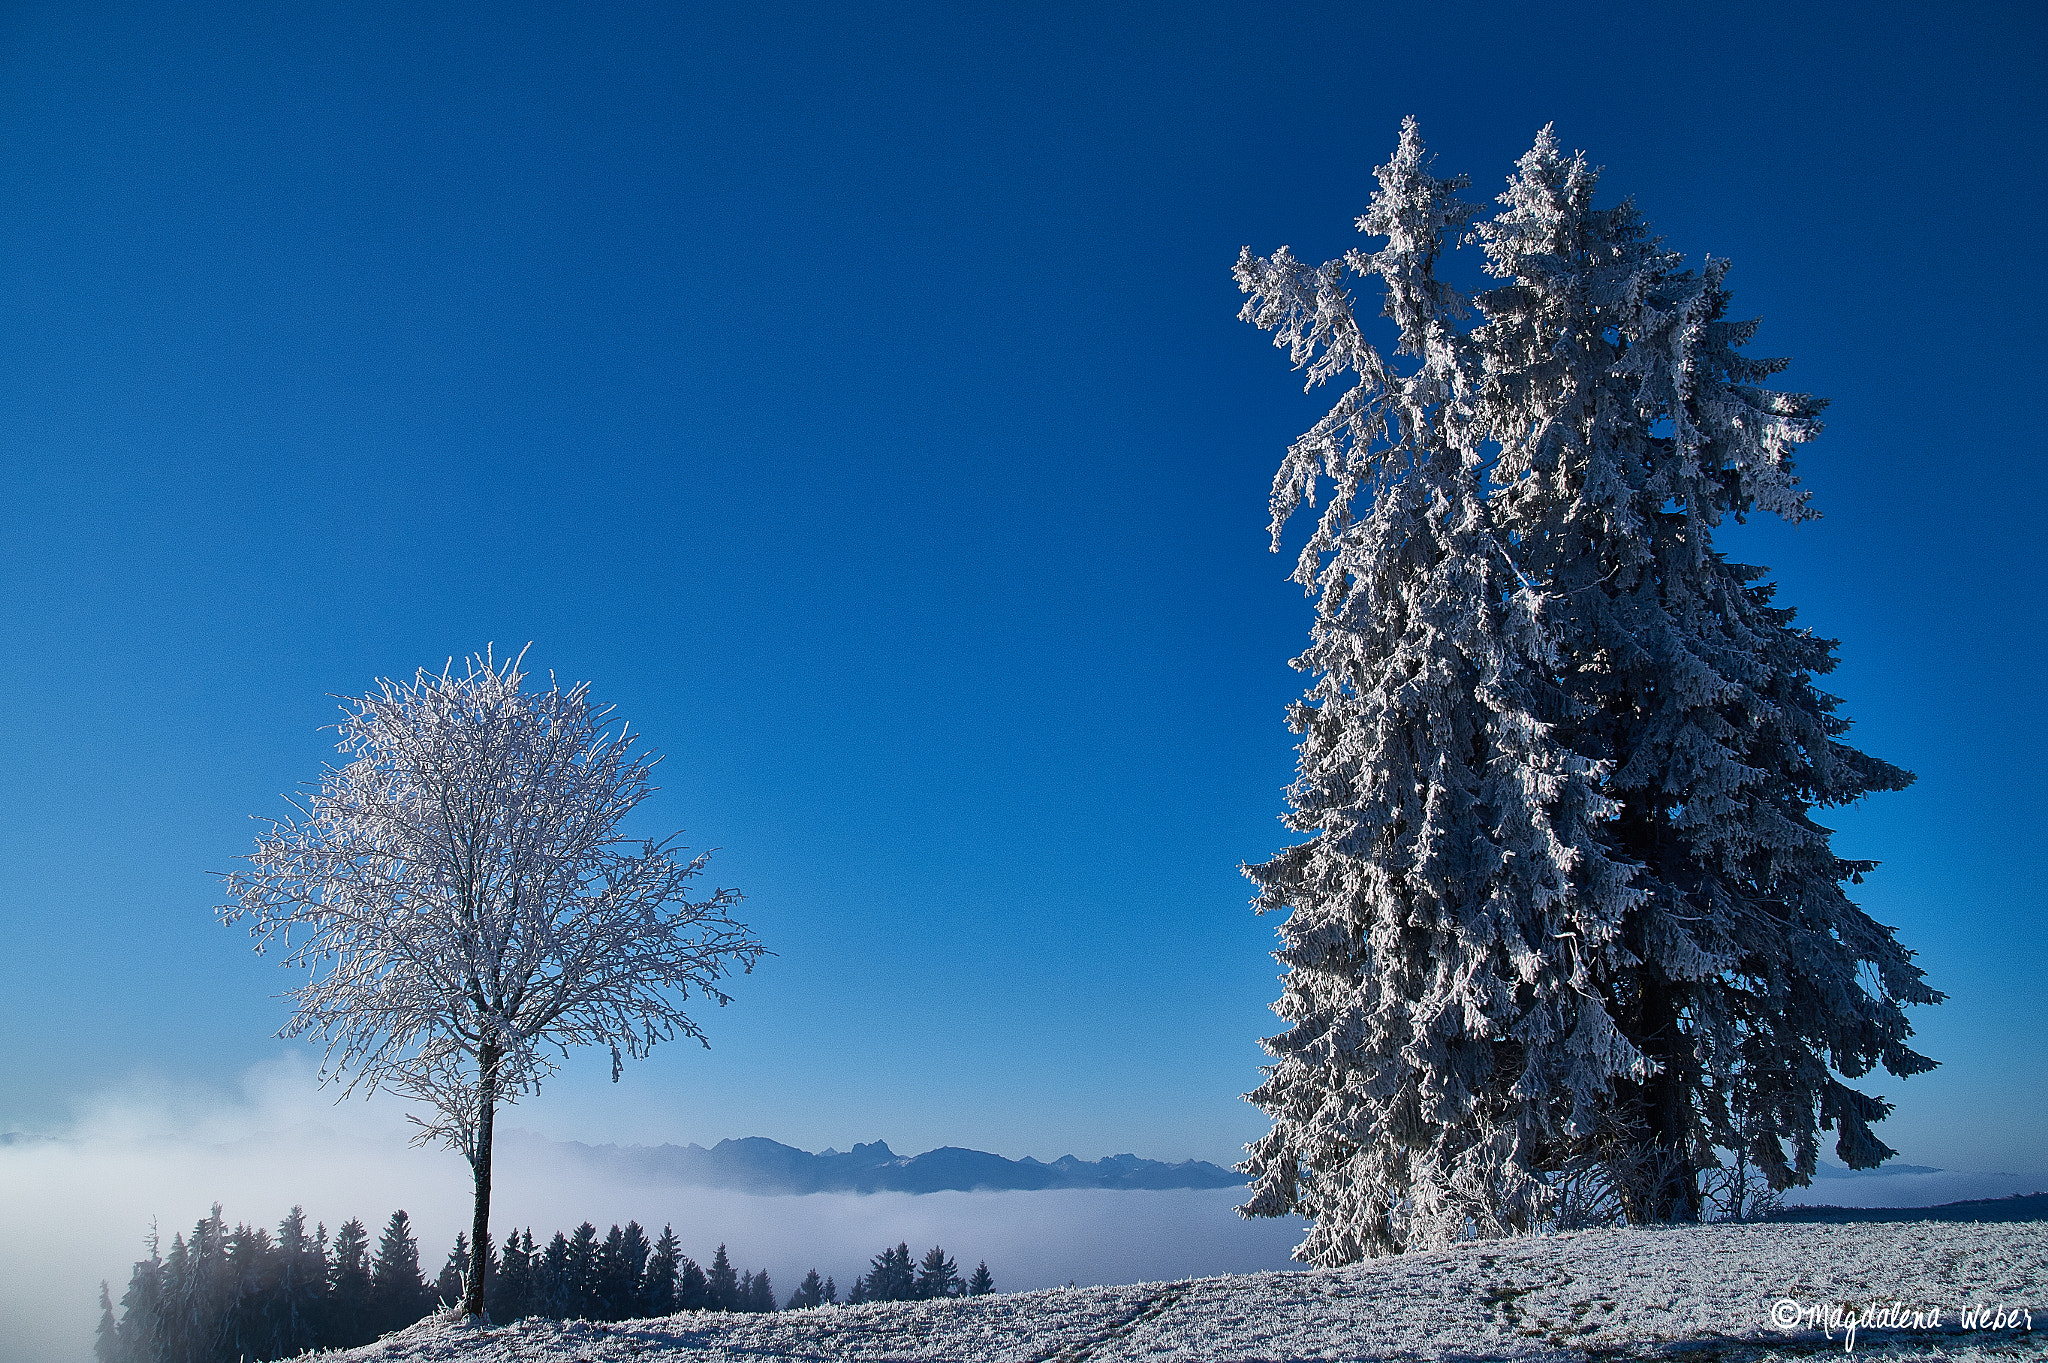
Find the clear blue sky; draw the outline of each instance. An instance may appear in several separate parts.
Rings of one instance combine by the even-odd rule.
[[[1837,816],[1842,852],[1885,861],[1862,895],[1955,998],[1916,1017],[1936,1074],[1875,1085],[1902,1105],[1886,1133],[1910,1161],[1971,1169],[2041,1163],[2044,1007],[2039,556],[2043,20],[2038,6],[1156,5],[126,5],[18,0],[0,16],[0,676],[0,1127],[50,1129],[84,1096],[139,1081],[218,1094],[277,1053],[285,975],[212,920],[219,871],[327,756],[328,698],[495,641],[610,697],[669,758],[648,826],[685,827],[777,953],[706,1023],[715,1049],[671,1048],[612,1087],[594,1055],[513,1121],[584,1140],[776,1139],[1230,1160],[1264,1120],[1248,1106],[1277,970],[1236,865],[1274,852],[1293,742],[1281,723],[1310,612],[1262,533],[1271,469],[1313,410],[1263,336],[1234,321],[1237,247],[1339,253],[1404,114],[1487,195],[1546,121],[1682,251],[1732,256],[1738,310],[1766,318],[1758,350],[1795,357],[1787,381],[1833,398],[1829,431],[1801,462],[1825,521],[1731,532],[1723,546],[1774,567],[1804,622],[1844,640],[1838,690],[1867,749],[1921,773],[1917,787]]]

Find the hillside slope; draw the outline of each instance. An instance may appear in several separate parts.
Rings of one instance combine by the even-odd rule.
[[[1336,1270],[1262,1274],[1100,1288],[1072,1288],[954,1301],[866,1306],[751,1316],[697,1314],[607,1325],[533,1320],[491,1329],[434,1320],[337,1358],[349,1360],[461,1360],[465,1363],[602,1363],[632,1359],[766,1363],[826,1360],[945,1360],[954,1363],[1109,1363],[1113,1360],[1419,1360],[1645,1358],[1740,1360],[1832,1354],[1844,1348],[1842,1332],[1773,1328],[1770,1312],[1780,1299],[1863,1308],[1896,1302],[1941,1313],[1942,1331],[1864,1329],[1855,1343],[1858,1355],[1964,1358],[2048,1358],[2048,1222],[1997,1224],[1756,1225],[1614,1230],[1475,1244]],[[1964,1306],[2017,1309],[2020,1327],[1956,1333]]]

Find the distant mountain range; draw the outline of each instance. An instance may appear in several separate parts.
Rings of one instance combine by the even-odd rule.
[[[946,1147],[911,1156],[899,1156],[884,1141],[856,1145],[847,1153],[829,1149],[815,1154],[760,1137],[722,1140],[708,1150],[699,1145],[622,1146],[548,1142],[526,1134],[508,1132],[500,1139],[525,1155],[556,1150],[623,1179],[651,1185],[687,1185],[769,1194],[1078,1189],[1158,1190],[1237,1187],[1245,1184],[1243,1176],[1202,1160],[1169,1164],[1124,1153],[1089,1162],[1067,1155],[1048,1163],[1031,1158],[1011,1160],[983,1151]]]

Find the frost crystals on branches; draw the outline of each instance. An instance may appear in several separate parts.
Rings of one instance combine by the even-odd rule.
[[[693,991],[722,1004],[729,1000],[716,984],[736,966],[749,972],[764,948],[729,912],[741,896],[728,888],[691,900],[686,893],[709,855],[684,856],[671,840],[633,841],[618,831],[622,819],[650,794],[654,757],[632,749],[637,737],[590,700],[586,684],[525,692],[518,659],[495,665],[487,651],[455,671],[393,683],[344,706],[338,749],[353,760],[327,768],[293,821],[272,821],[245,870],[228,876],[224,923],[248,919],[259,951],[273,944],[311,977],[288,995],[297,1007],[281,1036],[315,1035],[328,1043],[327,1078],[415,1097],[431,1109],[416,1140],[439,1140],[465,1153],[476,1176],[465,1311],[481,1314],[488,1228],[493,1122],[497,1106],[534,1091],[572,1045],[607,1046],[616,1080],[624,1057],[642,1057],[660,1040],[704,1035],[682,1006]]]
[[[1814,1172],[1819,1130],[1837,1131],[1836,1154],[1851,1168],[1871,1168],[1894,1153],[1869,1130],[1890,1105],[1843,1084],[1879,1065],[1904,1078],[1934,1065],[1911,1049],[1903,1005],[1940,1002],[1905,948],[1843,893],[1876,864],[1837,858],[1811,810],[1906,786],[1912,775],[1838,741],[1850,725],[1814,679],[1835,667],[1835,643],[1795,627],[1761,568],[1727,561],[1711,544],[1722,519],[1761,510],[1795,523],[1815,517],[1793,473],[1792,449],[1819,434],[1820,399],[1761,387],[1787,363],[1742,355],[1757,323],[1728,321],[1727,261],[1711,259],[1695,274],[1653,237],[1631,204],[1593,208],[1597,175],[1580,155],[1565,157],[1547,127],[1511,177],[1499,213],[1476,233],[1499,285],[1480,298],[1490,427],[1501,451],[1493,478],[1523,567],[1559,602],[1551,623],[1577,713],[1569,734],[1573,749],[1603,762],[1618,812],[1603,831],[1612,855],[1636,867],[1641,896],[1624,936],[1637,963],[1602,986],[1611,1006],[1653,1064],[1648,1079],[1623,1085],[1609,1122],[1579,1153],[1603,1166],[1631,1221],[1697,1220],[1701,1175],[1728,1149],[1762,1171],[1775,1191],[1806,1182]]]
[[[1693,274],[1651,239],[1631,207],[1593,209],[1594,174],[1543,131],[1488,222],[1436,177],[1411,119],[1359,226],[1387,244],[1312,269],[1282,250],[1237,261],[1245,320],[1272,332],[1313,387],[1341,376],[1348,386],[1329,413],[1291,447],[1273,484],[1271,535],[1331,484],[1293,575],[1318,601],[1311,646],[1294,664],[1315,679],[1289,720],[1302,739],[1286,824],[1310,838],[1248,871],[1260,910],[1287,910],[1277,957],[1287,968],[1266,1081],[1250,1096],[1274,1121],[1241,1169],[1254,1177],[1246,1215],[1304,1214],[1314,1224],[1297,1257],[1322,1265],[1559,1222],[1588,1187],[1636,1221],[1698,1218],[1700,1174],[1733,1149],[1781,1189],[1812,1175],[1817,1129],[1838,1129],[1840,1157],[1865,1168],[1891,1153],[1868,1130],[1889,1108],[1834,1077],[1922,1071],[1900,1005],[1938,1001],[1903,947],[1841,892],[1872,865],[1836,859],[1810,809],[1906,784],[1911,776],[1836,741],[1849,727],[1812,677],[1833,667],[1833,644],[1794,628],[1759,569],[1725,561],[1710,532],[1730,513],[1810,517],[1789,454],[1817,431],[1818,400],[1759,386],[1784,365],[1740,354],[1755,325],[1726,321],[1725,261]],[[1498,285],[1467,301],[1434,273],[1442,250],[1478,240]],[[1383,357],[1354,314],[1346,277],[1378,278],[1399,340]]]
[[[1275,482],[1273,535],[1325,476],[1336,486],[1294,575],[1318,599],[1310,649],[1293,663],[1315,681],[1289,722],[1303,737],[1287,826],[1311,838],[1248,870],[1262,910],[1290,910],[1276,955],[1288,968],[1267,1080],[1250,1097],[1275,1119],[1242,1168],[1255,1180],[1247,1215],[1303,1214],[1314,1223],[1297,1257],[1325,1265],[1458,1239],[1470,1223],[1487,1235],[1530,1229],[1549,1207],[1541,1163],[1562,1136],[1592,1125],[1620,1076],[1641,1072],[1642,1056],[1619,1034],[1596,985],[1624,959],[1617,937],[1635,892],[1600,847],[1596,826],[1613,812],[1596,788],[1597,766],[1560,745],[1553,727],[1569,708],[1555,684],[1544,594],[1520,578],[1481,485],[1475,358],[1454,325],[1467,305],[1432,273],[1438,252],[1474,211],[1452,196],[1463,183],[1434,179],[1412,120],[1359,228],[1388,238],[1384,250],[1309,269],[1282,252],[1238,261],[1246,320],[1275,331],[1313,385],[1344,372],[1354,381],[1331,414],[1294,445]],[[1386,362],[1361,335],[1342,277],[1379,277],[1407,364]]]

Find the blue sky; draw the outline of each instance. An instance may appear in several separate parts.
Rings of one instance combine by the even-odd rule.
[[[1756,350],[1795,357],[1787,382],[1833,398],[1828,431],[1801,461],[1824,521],[1731,530],[1722,547],[1773,567],[1803,622],[1845,641],[1834,682],[1866,748],[1921,774],[1915,788],[1836,815],[1841,851],[1886,863],[1861,894],[1954,998],[1915,1017],[1935,1074],[1874,1085],[1901,1105],[1884,1134],[1911,1162],[1969,1169],[2041,1167],[2044,898],[2027,849],[2041,841],[2036,397],[2043,375],[2032,239],[2043,214],[2042,21],[2036,7],[1187,6],[110,5],[17,2],[0,15],[0,588],[10,712],[0,749],[0,1128],[53,1129],[84,1099],[126,1086],[223,1095],[280,1051],[282,973],[213,921],[214,879],[327,756],[328,698],[495,641],[612,699],[668,758],[646,828],[686,828],[775,955],[706,1023],[714,1048],[661,1051],[614,1087],[591,1055],[513,1121],[581,1140],[777,1140],[1229,1160],[1264,1124],[1248,1106],[1277,970],[1236,865],[1274,852],[1292,746],[1281,720],[1310,612],[1262,532],[1271,469],[1314,410],[1264,337],[1234,320],[1237,247],[1336,255],[1405,113],[1484,197],[1549,120],[1681,251],[1731,256],[1738,311],[1766,319]]]

